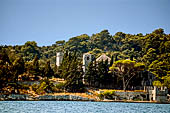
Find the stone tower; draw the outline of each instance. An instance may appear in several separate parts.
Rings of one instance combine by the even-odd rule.
[[[61,64],[63,59],[63,54],[64,56],[63,52],[57,52],[56,55],[56,64],[58,68]]]
[[[89,63],[92,61],[92,54],[86,53],[84,54],[83,55],[83,69],[84,73],[85,73]]]
[[[83,80],[83,84],[85,84],[84,77],[85,76],[88,65],[92,60],[92,54],[86,53],[84,54],[83,55],[83,73],[84,71]]]

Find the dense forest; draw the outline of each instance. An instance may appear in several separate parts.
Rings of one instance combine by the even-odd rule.
[[[50,46],[45,46],[39,47],[35,41],[28,41],[23,45],[17,45],[13,46],[7,45],[0,45],[0,88],[2,92],[5,88],[10,87],[15,89],[24,88],[30,88],[27,86],[18,84],[18,80],[40,80],[43,78],[45,78],[40,85],[33,85],[32,88],[40,92],[43,90],[47,91],[58,91],[64,87],[64,91],[65,90],[73,92],[82,91],[86,89],[82,81],[83,77],[82,63],[82,59],[83,53],[89,53],[93,54],[96,58],[104,53],[112,59],[110,63],[107,61],[103,61],[99,63],[90,63],[86,74],[84,78],[87,84],[86,85],[90,87],[103,87],[99,84],[104,84],[105,88],[109,87],[108,84],[115,84],[116,86],[120,86],[119,84],[123,85],[119,88],[126,89],[128,84],[134,85],[138,83],[134,80],[135,76],[137,81],[142,78],[136,76],[139,72],[149,71],[155,76],[155,80],[152,85],[162,86],[166,86],[170,89],[170,34],[165,34],[163,29],[160,28],[155,30],[151,33],[143,35],[142,33],[136,34],[128,34],[121,32],[111,35],[108,30],[104,30],[99,33],[94,34],[91,36],[86,35],[88,34],[83,34],[79,36],[73,37],[66,41],[65,40],[57,41]],[[55,63],[56,61],[56,52],[60,52],[59,51],[65,52],[63,61],[60,67],[56,67]],[[56,86],[50,82],[48,78],[52,78],[50,77],[62,78],[67,81],[64,83]],[[118,69],[120,66],[124,67],[125,72],[119,72]],[[127,82],[122,82],[123,81],[129,81]],[[115,83],[113,82],[117,79]]]

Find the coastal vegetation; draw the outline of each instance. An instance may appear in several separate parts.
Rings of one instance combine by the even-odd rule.
[[[170,34],[165,34],[163,29],[160,28],[155,30],[151,33],[145,35],[141,33],[137,34],[128,34],[121,32],[111,35],[108,30],[104,30],[91,36],[84,34],[71,38],[67,41],[64,40],[58,41],[50,46],[45,46],[39,47],[35,41],[28,41],[23,45],[0,45],[0,89],[1,93],[20,93],[25,91],[25,93],[29,93],[30,90],[38,94],[61,92],[85,92],[89,88],[104,88],[104,89],[112,87],[119,89],[131,89],[131,87],[139,85],[140,81],[147,77],[147,71],[153,74],[155,78],[153,84],[159,86],[167,86],[170,90]],[[110,57],[112,61],[108,61],[94,62],[89,63],[85,77],[82,68],[82,59],[83,53],[87,52],[93,54],[96,58],[103,54],[103,53]],[[56,61],[56,52],[63,51],[64,53],[63,61],[60,67],[57,67],[55,63]],[[20,81],[40,81],[39,84],[24,85]],[[59,84],[54,84],[51,79],[58,78],[63,79],[63,81],[57,83]],[[106,95],[109,99],[109,94],[115,94],[112,92],[108,92],[105,94],[101,94],[101,98]],[[83,78],[84,80],[86,84],[83,84]]]

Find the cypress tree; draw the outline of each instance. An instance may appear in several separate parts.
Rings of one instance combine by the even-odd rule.
[[[93,62],[90,62],[87,68],[85,76],[84,75],[85,83],[88,84],[90,87],[92,84],[93,81],[94,83],[94,69]]]
[[[49,78],[53,76],[54,74],[54,73],[50,65],[50,61],[47,61],[47,63],[45,67],[44,73],[45,77]]]
[[[83,73],[81,62],[79,62],[77,58],[77,54],[75,53],[69,55],[71,59],[69,69],[68,67],[68,71],[67,76],[65,76],[66,83],[65,86],[66,90],[72,92],[80,92],[84,91],[84,86],[82,81]]]
[[[39,60],[37,55],[36,55],[33,60],[32,65],[31,71],[30,69],[31,74],[35,75],[37,77],[39,75],[40,75],[39,63],[38,60]]]

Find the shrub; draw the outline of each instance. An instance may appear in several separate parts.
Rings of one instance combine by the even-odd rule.
[[[104,92],[99,94],[98,97],[101,99],[113,99],[113,96],[117,96],[116,95],[114,91],[106,91]]]

